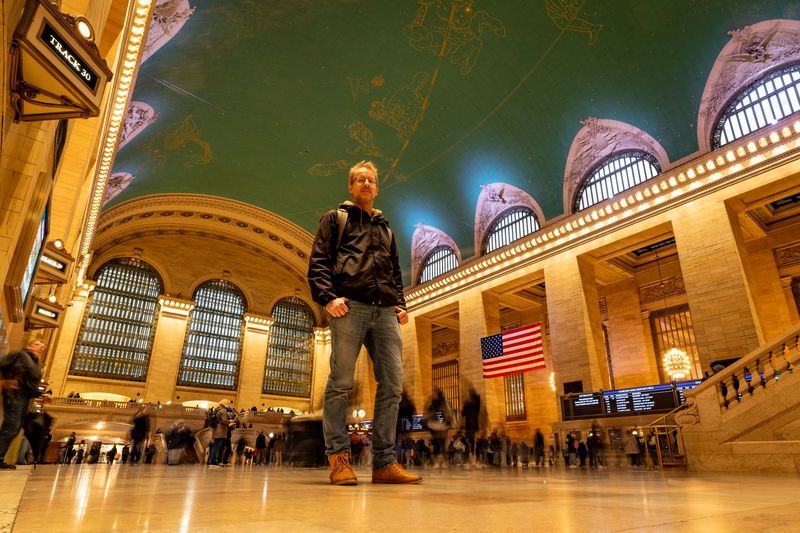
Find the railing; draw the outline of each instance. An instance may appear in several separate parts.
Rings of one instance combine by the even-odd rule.
[[[646,463],[648,468],[670,466],[686,466],[687,462],[683,437],[682,426],[676,420],[676,415],[687,408],[687,404],[683,404],[643,427]],[[654,441],[652,446],[650,442],[651,436]]]
[[[143,404],[132,402],[111,401],[103,400],[94,400],[77,398],[61,397],[50,398],[48,402],[48,406],[60,406],[114,408],[119,409],[139,409]]]
[[[759,394],[765,389],[774,385],[787,373],[791,374],[800,363],[800,325],[794,327],[747,354],[736,362],[713,376],[696,388],[695,395],[710,387],[715,387],[721,412],[730,410]]]

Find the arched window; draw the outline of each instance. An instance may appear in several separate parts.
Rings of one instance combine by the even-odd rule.
[[[796,64],[769,74],[754,82],[738,94],[722,114],[715,129],[712,140],[712,148],[716,149],[777,122],[786,117],[800,111],[800,93],[797,88],[800,83],[800,64]]]
[[[483,253],[489,253],[535,232],[540,228],[539,223],[532,209],[525,207],[516,207],[508,210],[492,225],[487,233]]]
[[[241,353],[242,327],[246,310],[246,303],[243,295],[236,286],[226,280],[213,280],[204,283],[196,289],[194,296],[195,304],[187,328],[177,383],[181,385],[230,390],[235,390],[237,386]]]
[[[146,263],[134,258],[111,260],[100,268],[96,276],[96,286],[85,314],[75,347],[69,375],[109,378],[145,382],[153,340],[157,300],[162,291],[162,284],[156,271]]]
[[[601,162],[591,171],[583,182],[578,192],[574,206],[575,213],[608,199],[624,191],[632,188],[661,173],[661,168],[657,159],[649,153],[637,150],[615,154]]]
[[[281,299],[271,312],[275,322],[271,325],[262,392],[266,394],[274,394],[310,398],[314,343],[314,315],[310,308],[302,299],[295,297]]]
[[[428,257],[423,263],[423,267],[421,271],[419,283],[424,283],[433,279],[451,270],[455,269],[458,265],[457,257],[453,249],[448,246],[440,246],[431,251]]]

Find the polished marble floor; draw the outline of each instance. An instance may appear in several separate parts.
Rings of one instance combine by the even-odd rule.
[[[800,507],[800,480],[797,476],[746,474],[707,474],[618,470],[583,471],[552,469],[423,470],[424,484],[411,486],[371,485],[367,470],[358,470],[362,483],[354,487],[330,487],[325,470],[252,467],[210,468],[199,465],[117,465],[42,466],[29,473],[13,528],[14,533],[43,532],[287,532],[538,531],[555,532],[678,531],[727,532],[745,529],[772,531],[800,531],[797,512]],[[25,472],[11,474],[24,481]]]

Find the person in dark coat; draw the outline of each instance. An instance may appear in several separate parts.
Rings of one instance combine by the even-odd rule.
[[[470,455],[475,459],[475,437],[480,428],[480,420],[481,398],[473,388],[470,388],[468,399],[464,402],[462,410],[462,418],[464,426],[464,431]]]
[[[134,416],[132,421],[133,427],[130,432],[133,443],[133,447],[130,459],[132,464],[141,463],[144,450],[144,443],[148,436],[150,428],[149,415],[149,407],[145,405],[140,408]]]
[[[7,464],[4,460],[10,446],[21,427],[31,399],[42,396],[39,387],[42,376],[42,371],[39,362],[47,350],[47,345],[40,341],[36,340],[29,343],[25,349],[10,353],[0,359],[0,391],[3,397],[3,421],[0,427],[0,469],[16,469],[15,464]]]

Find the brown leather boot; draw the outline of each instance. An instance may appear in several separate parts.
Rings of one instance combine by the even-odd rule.
[[[378,470],[373,470],[372,475],[372,483],[399,484],[412,484],[422,482],[422,477],[408,472],[403,469],[403,467],[396,463],[394,463]]]
[[[329,455],[328,459],[331,468],[330,479],[331,484],[336,485],[357,485],[358,481],[356,476],[350,465],[349,456],[348,452],[340,452]]]

